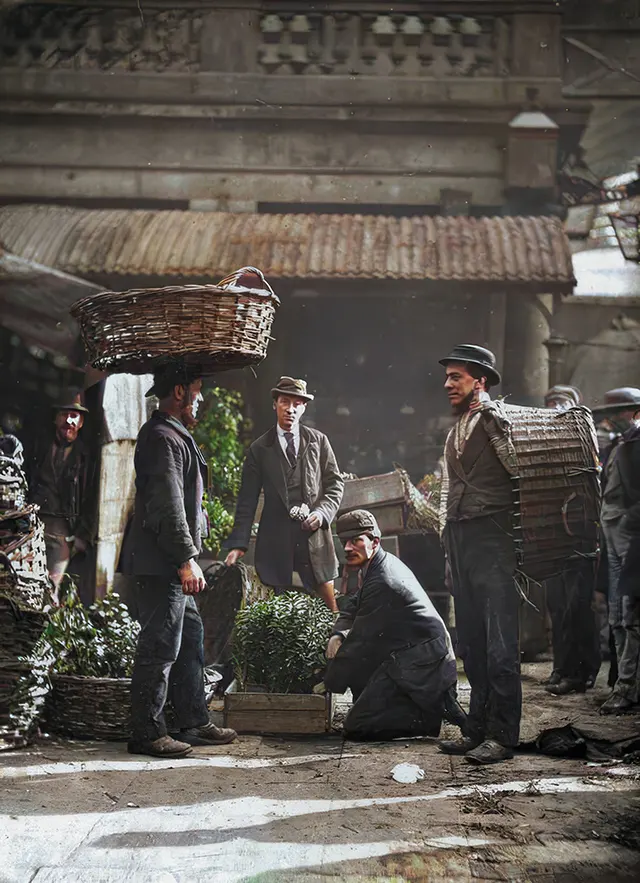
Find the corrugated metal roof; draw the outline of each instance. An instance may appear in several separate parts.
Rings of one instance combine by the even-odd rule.
[[[558,219],[546,217],[499,217],[485,218],[420,216],[399,218],[365,215],[210,213],[189,211],[89,210],[58,206],[23,205],[0,208],[0,241],[19,255],[79,276],[119,276],[206,277],[214,280],[243,265],[259,266],[270,278],[435,280],[440,281],[534,283],[570,292],[574,284],[569,243]]]

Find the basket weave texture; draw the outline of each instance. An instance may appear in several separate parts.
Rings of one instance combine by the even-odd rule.
[[[515,539],[525,573],[533,579],[542,580],[563,570],[569,560],[592,558],[597,550],[600,494],[597,441],[592,416],[586,408],[576,407],[563,412],[547,409],[525,408],[503,405],[510,427],[510,435],[517,461],[517,480],[513,481],[516,500]]]
[[[0,596],[0,662],[9,662],[16,659],[29,656],[43,633],[47,620],[47,615],[42,611],[26,609],[5,598]]]
[[[27,503],[27,482],[23,471],[13,459],[0,456],[0,513],[12,512],[16,510],[23,510]]]
[[[97,369],[117,373],[143,374],[152,371],[162,364],[175,359],[201,368],[203,374],[257,364],[265,358],[278,299],[272,291],[235,290],[213,285],[186,285],[160,288],[98,293],[78,301],[70,311],[80,324],[89,360]]]
[[[48,577],[44,526],[37,514],[38,506],[29,506],[18,512],[6,513],[0,517],[0,594],[32,609],[40,609],[43,605],[48,584]]]
[[[47,698],[46,713],[46,723],[52,732],[78,738],[90,738],[119,741],[131,738],[131,680],[127,678],[118,679],[85,677],[71,675],[51,674],[52,691]]]

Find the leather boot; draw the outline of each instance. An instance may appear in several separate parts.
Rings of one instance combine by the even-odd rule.
[[[440,752],[450,755],[465,755],[480,744],[480,740],[476,738],[466,737],[455,740],[441,740],[436,744]]]
[[[465,759],[472,764],[484,765],[496,763],[513,758],[514,753],[512,749],[493,740],[485,740],[483,743],[465,754]]]
[[[551,684],[545,687],[545,691],[550,694],[558,696],[571,694],[572,693],[582,693],[586,692],[586,686],[584,682],[578,679],[567,678],[563,678],[556,684]]]

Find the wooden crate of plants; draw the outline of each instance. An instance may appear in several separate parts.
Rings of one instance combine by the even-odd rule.
[[[236,618],[233,640],[233,653],[236,678],[225,692],[224,703],[225,725],[243,733],[323,734],[331,729],[331,698],[321,687],[326,662],[324,652],[333,627],[333,615],[319,599],[299,592],[289,592],[280,595],[258,600],[240,610]]]
[[[241,733],[298,734],[322,734],[331,731],[332,705],[330,694],[323,695],[290,693],[238,692],[238,682],[234,680],[225,693],[224,702],[225,725]]]

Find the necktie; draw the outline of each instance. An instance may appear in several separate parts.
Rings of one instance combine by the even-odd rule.
[[[297,459],[296,454],[294,442],[294,437],[293,433],[289,432],[285,432],[284,434],[286,442],[286,456],[288,461],[292,468],[295,468]]]

